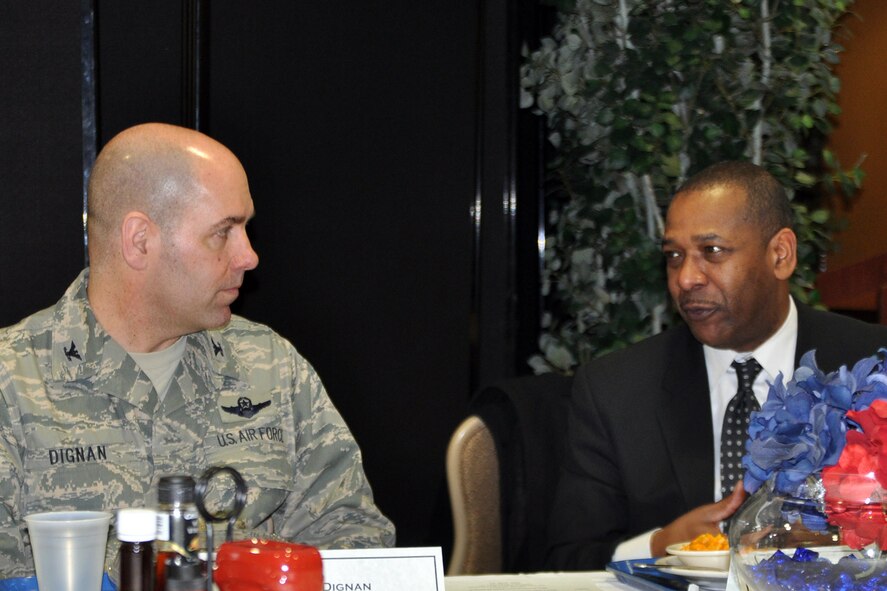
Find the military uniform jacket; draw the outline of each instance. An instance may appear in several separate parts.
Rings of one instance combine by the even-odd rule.
[[[288,341],[266,327],[235,316],[224,328],[187,335],[186,351],[161,402],[148,377],[97,322],[86,298],[87,268],[56,304],[0,332],[0,578],[34,574],[23,517],[30,513],[54,510],[104,510],[156,504],[156,484],[163,475],[188,474],[196,478],[208,466],[225,465],[239,470],[249,486],[248,501],[237,526],[320,547],[365,547],[394,545],[394,527],[376,508],[362,468],[360,450],[313,369]],[[228,502],[229,490],[210,490],[209,507]],[[112,534],[107,555],[115,551]]]

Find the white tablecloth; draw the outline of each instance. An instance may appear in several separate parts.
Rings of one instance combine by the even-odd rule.
[[[587,572],[514,574],[458,576],[445,577],[445,591],[635,591],[637,590],[618,581],[613,574],[602,571]]]

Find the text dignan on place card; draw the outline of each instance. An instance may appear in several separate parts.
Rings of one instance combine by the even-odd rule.
[[[444,574],[441,547],[417,547],[411,548],[369,549],[351,550],[319,550],[323,563],[324,591],[401,591],[407,589],[411,591],[444,591]]]

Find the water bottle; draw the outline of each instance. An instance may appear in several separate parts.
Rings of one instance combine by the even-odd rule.
[[[199,528],[198,521],[198,512],[195,502],[194,492],[195,482],[191,476],[183,475],[163,476],[158,483],[158,507],[156,523],[157,554],[155,584],[155,591],[165,591],[166,583],[165,569],[169,559],[181,555],[193,558],[197,548]]]

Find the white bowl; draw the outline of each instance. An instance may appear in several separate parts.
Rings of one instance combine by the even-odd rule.
[[[667,553],[676,557],[685,565],[716,570],[722,570],[726,571],[729,567],[730,559],[730,554],[729,550],[682,550],[681,548],[690,542],[684,542],[670,545],[666,549]]]

